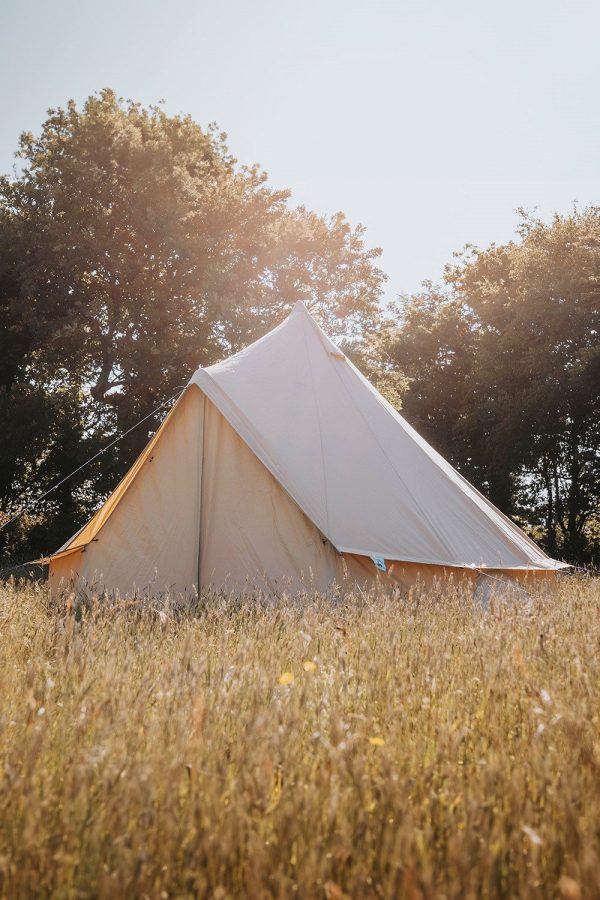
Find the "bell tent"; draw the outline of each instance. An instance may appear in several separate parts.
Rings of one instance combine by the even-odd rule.
[[[367,586],[377,578],[405,586],[452,573],[475,582],[480,572],[518,579],[553,576],[565,564],[554,561],[456,471],[390,405],[324,333],[300,302],[284,322],[259,340],[227,360],[198,371],[139,458],[95,516],[48,561],[52,588],[73,580],[97,591],[191,596],[205,588],[241,591],[255,587],[273,594],[310,587],[321,591],[340,581]]]

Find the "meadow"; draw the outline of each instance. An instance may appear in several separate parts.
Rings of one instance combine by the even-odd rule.
[[[44,585],[0,584],[0,897],[317,898],[599,897],[600,889],[600,579],[567,576],[555,594],[541,593],[525,604],[495,602],[485,613],[452,584],[407,596],[294,597],[273,605],[260,598],[207,597],[186,613],[133,600],[111,604],[93,599],[81,609],[70,595],[51,601]]]

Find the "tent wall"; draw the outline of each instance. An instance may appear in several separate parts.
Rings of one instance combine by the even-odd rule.
[[[452,580],[453,584],[472,590],[479,578],[497,579],[501,577],[512,579],[528,590],[541,587],[552,588],[557,584],[557,573],[553,571],[513,569],[483,570],[386,560],[386,573],[379,572],[369,557],[347,554],[343,554],[343,563],[339,567],[340,573],[337,578],[343,578],[346,571],[352,582],[361,586],[362,589],[367,589],[375,583],[397,587],[404,593],[418,585],[426,589],[432,588],[436,582],[443,583]]]
[[[80,549],[72,553],[60,556],[56,558],[52,558],[49,565],[49,583],[51,592],[55,594],[70,585],[73,580],[79,578],[79,573],[84,571],[83,561],[85,556],[84,551]]]
[[[403,594],[418,584],[426,588],[431,588],[435,582],[442,582],[452,578],[455,583],[463,583],[467,585],[475,581],[477,574],[470,570],[443,566],[386,560],[386,573],[381,572],[375,568],[373,561],[368,557],[359,555],[343,554],[342,571],[347,571],[351,581],[364,589],[368,589],[376,583],[382,586],[397,587]]]
[[[152,451],[93,540],[85,548],[50,560],[51,588],[55,590],[75,579],[91,590],[130,593],[190,595],[195,594],[200,577],[202,587],[238,592],[257,587],[275,595],[304,588],[325,591],[339,576],[339,556],[202,392],[192,385],[180,401]]]
[[[188,594],[198,582],[198,544],[200,501],[200,468],[203,422],[203,397],[198,389],[187,390],[172,412],[156,443],[105,522],[85,549],[50,560],[51,589],[57,589],[61,583],[76,578],[90,589],[117,591],[123,594],[134,592],[159,594],[167,590],[181,594]]]
[[[211,586],[231,591],[240,591],[256,586],[276,595],[309,587],[323,591],[336,580],[338,555],[330,543],[324,540],[316,527],[299,508],[216,408],[206,400],[205,435],[203,454],[202,525],[200,543],[200,567],[202,588]]]

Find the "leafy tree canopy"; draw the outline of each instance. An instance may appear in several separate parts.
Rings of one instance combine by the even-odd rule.
[[[228,151],[224,135],[213,126],[205,131],[188,116],[168,116],[160,106],[147,109],[105,90],[78,108],[74,102],[49,112],[38,136],[22,134],[19,147],[20,169],[0,180],[0,428],[9,438],[0,449],[0,500],[3,510],[13,511],[23,499],[33,498],[184,385],[196,367],[214,362],[267,332],[300,298],[333,334],[353,345],[376,325],[384,276],[375,263],[380,251],[365,248],[362,228],[352,228],[340,212],[329,219],[290,205],[290,192],[272,189],[258,166],[240,166]],[[138,429],[88,472],[84,482],[55,493],[23,553],[52,549],[79,525],[112,487],[146,441],[148,429]]]
[[[448,267],[441,289],[425,283],[423,291],[395,305],[395,321],[389,325],[380,341],[410,382],[403,401],[409,419],[504,511],[518,519],[544,542],[549,552],[577,561],[597,560],[600,489],[600,210],[592,208],[555,218],[548,224],[522,212],[518,241],[484,250],[469,247],[453,266]]]

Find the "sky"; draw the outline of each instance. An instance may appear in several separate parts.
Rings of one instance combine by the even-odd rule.
[[[444,267],[467,242],[482,247],[514,237],[520,206],[544,216],[600,201],[600,0],[386,0],[102,0],[0,0],[0,171],[9,172],[21,130],[37,131],[48,109],[111,86],[119,95],[149,104],[163,99],[168,112],[189,113],[202,125],[215,121],[228,133],[231,151],[241,163],[261,163],[273,187],[292,189],[292,200],[327,216],[341,209],[352,223],[365,225],[367,245],[383,248],[381,265],[388,276],[387,297],[416,290],[424,279],[440,280]]]

